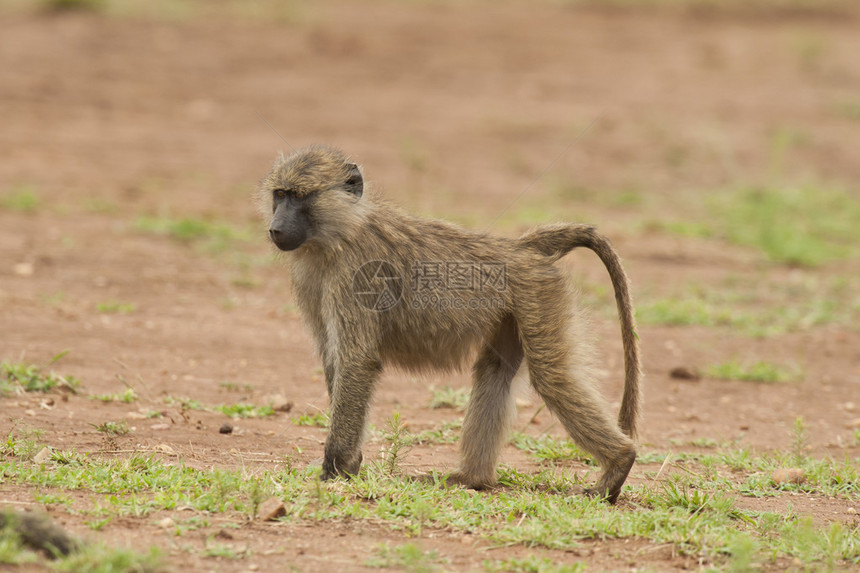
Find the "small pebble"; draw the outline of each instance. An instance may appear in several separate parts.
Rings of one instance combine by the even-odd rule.
[[[167,517],[157,522],[157,525],[162,528],[165,529],[172,527],[175,523],[173,519],[171,517]]]
[[[700,380],[701,377],[698,371],[694,368],[683,366],[672,368],[669,373],[670,377],[674,379],[678,379],[696,381]]]
[[[282,501],[275,497],[272,497],[262,503],[259,507],[257,515],[259,520],[266,521],[272,521],[286,515],[286,510]]]
[[[773,471],[771,478],[774,482],[779,485],[790,483],[799,485],[805,482],[806,478],[804,470],[799,468],[784,468]]]
[[[39,464],[43,463],[47,461],[51,458],[52,452],[50,448],[46,446],[41,449],[33,458],[33,462]]]

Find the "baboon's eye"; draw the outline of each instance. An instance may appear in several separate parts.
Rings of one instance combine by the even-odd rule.
[[[283,189],[277,189],[273,191],[275,198],[281,199],[285,198],[287,195],[287,191]]]

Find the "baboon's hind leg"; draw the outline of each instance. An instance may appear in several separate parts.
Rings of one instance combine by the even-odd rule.
[[[523,353],[516,323],[512,316],[507,316],[500,324],[496,332],[483,347],[473,368],[473,386],[460,440],[462,459],[461,468],[449,476],[448,483],[457,483],[476,489],[486,488],[496,483],[496,463],[505,439],[513,412],[511,392],[511,383],[522,361]]]
[[[568,334],[566,297],[560,292],[541,296],[541,302],[558,301],[539,312],[523,315],[519,325],[532,385],[552,412],[557,416],[575,443],[596,458],[602,469],[602,473],[595,487],[585,493],[606,498],[614,504],[637,456],[631,439],[622,432],[593,385],[587,362],[578,365],[577,358],[583,358],[582,341],[572,340]]]

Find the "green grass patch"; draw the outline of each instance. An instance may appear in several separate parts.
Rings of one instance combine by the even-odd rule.
[[[470,388],[454,388],[447,386],[437,390],[432,390],[432,395],[429,406],[430,409],[454,409],[462,411],[466,408],[469,400],[470,392]]]
[[[0,205],[3,209],[25,213],[34,212],[40,207],[41,202],[34,189],[28,186],[20,186],[4,192],[0,198]]]
[[[81,201],[81,207],[86,211],[91,213],[106,214],[115,214],[119,209],[117,204],[105,199],[99,198],[89,198]]]
[[[253,404],[243,403],[235,403],[237,404],[215,406],[215,410],[224,414],[232,418],[256,418],[272,416],[276,413],[271,405],[259,406]]]
[[[690,284],[675,294],[651,299],[646,293],[637,305],[636,316],[639,324],[681,326],[730,327],[734,332],[755,337],[773,336],[829,324],[835,324],[854,329],[860,322],[860,298],[856,294],[860,281],[853,277],[822,277],[809,272],[797,270],[798,275],[790,281],[759,276],[741,279],[731,277],[720,284],[706,286]]]
[[[643,206],[646,202],[646,196],[638,190],[621,188],[615,189],[600,189],[583,187],[577,182],[556,177],[549,176],[542,186],[547,189],[548,195],[546,199],[550,203],[554,201],[567,205],[574,203],[586,206],[592,206],[596,205],[615,208],[633,208]],[[544,222],[552,221],[557,219],[557,215],[550,212]]]
[[[232,237],[232,231],[226,226],[211,223],[203,220],[190,218],[173,219],[162,217],[141,217],[136,221],[136,226],[140,231],[167,236],[179,241],[186,242],[212,237],[228,238]]]
[[[792,563],[804,570],[850,569],[860,564],[860,527],[838,521],[819,525],[789,509],[777,513],[742,509],[742,497],[773,497],[801,493],[808,498],[835,498],[852,503],[860,498],[860,459],[812,459],[805,453],[805,424],[795,424],[790,450],[761,455],[746,449],[714,448],[706,452],[643,453],[638,462],[660,467],[661,479],[639,479],[625,487],[618,507],[574,493],[582,469],[553,467],[529,473],[502,466],[499,470],[499,488],[481,492],[442,485],[444,477],[416,481],[388,468],[390,458],[367,459],[358,475],[349,480],[319,481],[319,468],[297,468],[290,464],[273,470],[262,467],[231,470],[187,467],[178,459],[165,464],[157,457],[134,454],[123,459],[58,451],[47,461],[37,465],[15,454],[23,436],[10,435],[0,457],[0,480],[37,489],[40,496],[59,495],[56,511],[72,511],[96,529],[109,529],[115,519],[144,519],[156,512],[173,514],[178,538],[190,533],[208,540],[199,554],[229,558],[247,557],[247,552],[216,543],[212,535],[232,522],[239,526],[255,515],[261,501],[275,495],[284,502],[286,514],[281,520],[296,525],[368,522],[417,539],[404,546],[380,547],[365,565],[411,570],[446,569],[444,558],[422,549],[418,538],[435,531],[469,535],[490,545],[515,545],[561,551],[582,550],[584,540],[628,539],[671,547],[672,551],[711,569],[758,570]],[[486,570],[562,571],[561,566],[581,566],[536,559],[485,562]],[[529,438],[517,438],[533,452],[550,452],[546,459],[560,459],[557,451],[566,449],[556,438]],[[407,442],[404,425],[395,417],[381,437],[390,450]],[[770,477],[775,468],[801,468],[807,477],[803,483],[777,484]],[[87,504],[65,509],[61,496],[77,498],[76,491],[86,492]],[[638,464],[633,473],[644,471]]]
[[[241,231],[231,226],[222,223],[189,217],[176,219],[165,217],[139,217],[135,224],[136,229],[141,232],[168,237],[180,243],[199,246],[211,253],[220,253],[234,247],[239,243],[248,242],[251,238],[249,233]]]
[[[4,456],[21,460],[29,460],[45,446],[41,441],[44,434],[43,430],[32,428],[18,428],[19,421],[15,421],[5,440],[0,446],[0,453]]]
[[[89,573],[115,573],[120,572],[151,573],[165,572],[171,570],[165,563],[165,559],[159,549],[154,547],[144,552],[138,552],[133,550],[113,548],[100,543],[85,546],[82,551],[73,553],[69,556],[61,559],[53,566],[57,571],[72,573],[85,571]]]
[[[665,230],[687,236],[719,238],[735,244],[754,248],[760,251],[771,261],[782,264],[813,267],[829,262],[860,256],[860,200],[853,194],[837,188],[809,186],[779,188],[771,187],[752,187],[726,192],[714,193],[705,200],[705,208],[693,222],[661,221],[658,225]]]
[[[106,434],[108,436],[120,436],[128,434],[131,431],[126,421],[107,421],[93,426],[98,432]]]
[[[264,283],[261,279],[244,274],[245,275],[238,276],[231,279],[231,284],[237,288],[248,289],[255,289],[261,287]]]
[[[69,506],[72,504],[72,500],[68,495],[60,493],[48,493],[46,494],[37,494],[33,497],[40,503],[46,505],[60,505]]]
[[[165,404],[172,405],[179,405],[182,410],[206,410],[207,408],[197,400],[186,397],[177,397],[169,395],[164,398]]]
[[[323,428],[327,428],[330,422],[328,415],[324,412],[316,412],[309,414],[302,414],[291,419],[293,423],[298,426],[311,426]]]
[[[511,441],[514,446],[528,453],[541,462],[557,462],[575,460],[587,463],[592,463],[591,458],[566,437],[561,438],[546,434],[536,437],[520,432],[514,432]]]
[[[131,403],[137,400],[138,396],[133,388],[128,388],[121,393],[98,394],[90,396],[91,399],[97,400],[108,403],[111,402],[116,402]]]
[[[708,366],[705,370],[705,374],[710,377],[720,379],[771,383],[798,382],[803,378],[801,371],[797,368],[790,369],[764,361],[756,361],[748,363],[742,363],[737,360],[731,360],[726,362]]]
[[[227,544],[214,541],[214,536],[211,536],[206,539],[206,545],[202,555],[209,557],[227,559],[243,559],[250,554],[245,550],[241,550]]]
[[[410,445],[445,444],[452,444],[457,442],[463,422],[461,418],[457,420],[443,423],[440,427],[424,431],[407,434],[403,439]]]
[[[643,228],[646,230],[651,230],[664,231],[669,233],[686,237],[707,239],[713,237],[714,230],[707,223],[688,221],[657,221],[649,220],[644,223]]]
[[[709,448],[707,449],[715,448],[719,446],[719,442],[711,438],[702,437],[704,438],[697,438],[689,441],[688,444],[691,446],[699,448]]]
[[[724,222],[720,232],[733,242],[758,248],[764,252],[768,258],[776,262],[797,265],[814,266],[833,260],[857,256],[860,251],[860,201],[845,192],[826,188],[801,187],[785,189],[749,189],[741,191],[730,201],[726,201],[718,211]]]
[[[0,363],[0,397],[27,392],[49,392],[59,387],[63,387],[76,392],[80,385],[80,381],[72,376],[63,376],[51,371],[45,372],[42,367],[31,364],[4,362]],[[52,361],[57,361],[64,353]]]
[[[860,121],[860,99],[844,100],[836,105],[835,108],[838,114],[842,116],[853,120]]]
[[[232,392],[250,392],[254,390],[254,386],[252,384],[244,383],[239,383],[232,381],[223,381],[219,383],[220,387],[227,391]]]
[[[128,314],[134,312],[137,306],[133,303],[126,303],[115,301],[107,301],[96,304],[96,309],[99,313],[108,314]]]
[[[644,324],[655,324],[677,326],[717,326],[721,325],[730,326],[737,325],[738,320],[731,308],[721,308],[700,298],[688,297],[690,298],[672,298],[660,299],[638,305],[636,309],[636,317],[638,322]]]
[[[392,546],[385,544],[378,546],[373,557],[365,562],[365,566],[379,568],[390,568],[417,573],[438,571],[445,570],[440,566],[448,563],[447,559],[441,558],[435,550],[425,551],[418,545],[414,543],[407,543],[402,545]]]

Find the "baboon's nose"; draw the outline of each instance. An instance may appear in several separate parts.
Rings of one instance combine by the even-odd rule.
[[[287,251],[294,250],[303,244],[307,238],[307,233],[304,229],[298,228],[298,229],[290,227],[282,228],[275,226],[269,229],[269,235],[271,240],[280,250]]]

